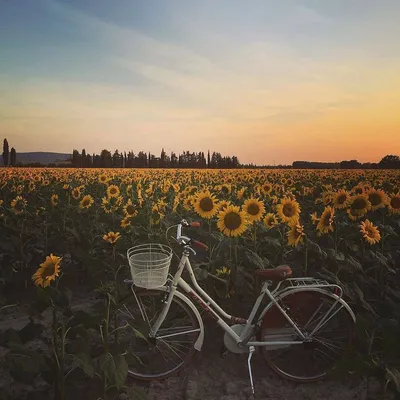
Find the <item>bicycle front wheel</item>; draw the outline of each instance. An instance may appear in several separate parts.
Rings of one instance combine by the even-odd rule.
[[[284,294],[277,302],[286,312],[307,339],[301,344],[275,346],[266,346],[262,348],[264,357],[271,368],[285,379],[303,383],[316,381],[325,377],[344,356],[348,353],[353,335],[355,322],[351,314],[339,299],[331,293],[310,290]],[[263,341],[302,341],[300,336],[276,306],[274,304],[264,316],[261,333]]]
[[[129,303],[119,309],[119,326],[124,328],[120,335],[120,340],[127,352],[126,357],[128,364],[128,373],[131,377],[144,380],[163,379],[178,371],[188,363],[195,352],[194,345],[200,333],[200,327],[197,319],[192,310],[179,298],[173,297],[170,308],[155,338],[149,338],[149,332],[165,304],[167,293],[161,290],[146,290],[136,293],[138,302],[132,295]]]

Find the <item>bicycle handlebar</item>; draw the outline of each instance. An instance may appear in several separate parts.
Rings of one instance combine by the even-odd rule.
[[[178,224],[177,231],[177,236],[176,238],[178,243],[182,245],[187,246],[193,245],[204,250],[208,250],[208,246],[205,244],[201,242],[182,235],[182,228],[185,227],[200,227],[200,222],[196,221],[194,221],[190,223],[185,219],[184,219]]]

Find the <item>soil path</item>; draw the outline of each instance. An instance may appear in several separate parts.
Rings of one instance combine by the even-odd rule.
[[[247,355],[230,354],[224,359],[220,357],[220,352],[223,341],[222,331],[218,328],[207,326],[205,342],[202,352],[196,355],[191,364],[177,376],[171,377],[163,381],[151,382],[148,391],[150,400],[229,400],[265,399],[272,400],[360,400],[366,399],[365,384],[358,381],[341,381],[327,380],[317,383],[301,385],[288,382],[282,379],[268,368],[260,353],[254,355],[252,363],[256,396],[252,397],[247,366]]]

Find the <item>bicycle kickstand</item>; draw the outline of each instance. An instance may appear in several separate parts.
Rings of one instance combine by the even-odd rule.
[[[249,348],[248,363],[248,367],[250,380],[252,392],[253,396],[255,393],[254,387],[253,380],[251,365],[251,361],[254,351],[255,353],[255,348],[254,346],[250,346]]]

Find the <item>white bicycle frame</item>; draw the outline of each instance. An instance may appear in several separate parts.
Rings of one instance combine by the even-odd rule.
[[[310,334],[306,337],[296,324],[279,304],[274,294],[278,293],[279,285],[271,292],[269,289],[270,284],[269,280],[264,283],[260,294],[256,300],[247,320],[229,315],[199,286],[189,260],[189,248],[185,247],[184,251],[179,264],[178,269],[169,285],[167,289],[168,297],[163,309],[149,332],[149,337],[155,337],[169,310],[173,298],[175,294],[182,295],[176,290],[179,286],[188,296],[187,301],[192,304],[192,309],[196,309],[194,305],[189,298],[197,303],[204,311],[208,313],[219,326],[241,347],[264,346],[284,346],[296,344],[302,344],[318,330],[322,328],[344,306],[355,321],[355,316],[349,305],[339,296],[326,290],[327,287],[337,288],[341,294],[342,290],[338,285],[330,284],[322,285],[312,284],[313,278],[303,278],[299,279],[306,282],[310,279],[310,284],[299,287],[293,287],[289,293],[311,290],[327,294],[336,301],[327,312]],[[260,315],[257,321],[261,321],[266,312],[274,305],[279,309],[282,314],[292,326],[301,340],[249,341],[254,332],[254,326],[253,321],[262,302],[265,296],[271,300]],[[225,319],[235,324],[243,324],[244,328],[239,336],[225,321]],[[194,290],[181,276],[186,267],[193,285]],[[337,303],[341,303],[338,309],[334,310]],[[287,281],[296,281],[295,277]],[[196,345],[197,350],[201,350],[201,345],[198,349]],[[310,319],[317,313],[318,309]]]

